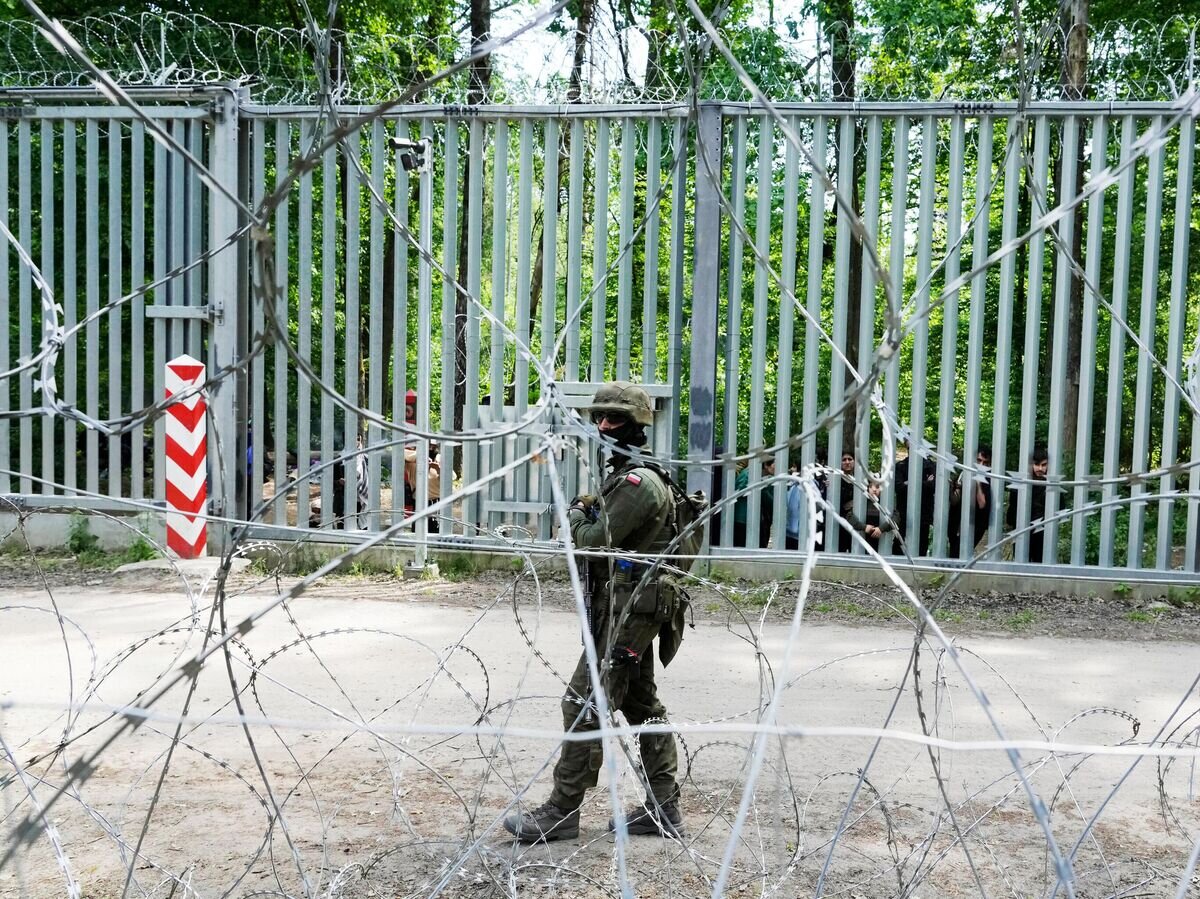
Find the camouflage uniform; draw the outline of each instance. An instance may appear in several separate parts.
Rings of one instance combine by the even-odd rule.
[[[633,594],[645,570],[644,566],[607,558],[590,560],[591,626],[609,708],[621,711],[632,726],[666,717],[666,710],[656,694],[652,640],[675,615],[678,600],[672,588],[652,577],[640,592]],[[607,548],[651,555],[661,552],[672,539],[670,488],[652,468],[618,455],[614,469],[601,486],[595,519],[579,509],[570,511],[570,526],[573,543],[580,549]],[[554,788],[549,801],[562,809],[578,808],[586,791],[596,785],[604,755],[600,740],[588,742],[564,741],[554,773]],[[640,737],[641,758],[650,794],[662,804],[678,798],[676,745],[671,734],[655,734]],[[562,702],[564,730],[578,732],[597,729],[599,723],[585,655],[578,662]],[[605,661],[614,658],[614,653],[636,652],[636,660],[606,667]]]
[[[652,404],[646,391],[634,384],[618,380],[599,387],[588,410],[602,437],[617,448],[598,497],[577,497],[570,506],[569,521],[572,542],[581,549],[612,549],[617,555],[589,560],[586,570],[589,593],[589,628],[596,647],[602,684],[610,710],[621,711],[633,726],[664,718],[667,712],[658,698],[654,678],[653,639],[659,636],[659,655],[664,665],[670,662],[682,642],[685,602],[673,578],[647,573],[647,564],[618,554],[656,556],[668,547],[676,530],[677,508],[670,484],[653,463],[634,461],[625,454],[645,443],[643,428],[653,423]],[[519,807],[504,820],[504,827],[520,841],[534,842],[576,838],[580,832],[579,808],[587,790],[595,786],[603,763],[603,744],[596,738],[585,741],[564,741],[554,773],[554,787],[549,801],[527,811]],[[678,801],[676,746],[672,734],[641,736],[640,751],[648,797],[624,816],[628,833],[683,838],[683,820]],[[595,732],[600,724],[586,658],[580,658],[561,704],[566,732]]]

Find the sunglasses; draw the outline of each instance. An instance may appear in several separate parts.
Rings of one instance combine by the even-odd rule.
[[[603,411],[599,412],[593,412],[591,415],[591,420],[593,424],[599,424],[606,419],[612,425],[619,427],[624,425],[629,421],[629,417],[625,414],[620,412]]]

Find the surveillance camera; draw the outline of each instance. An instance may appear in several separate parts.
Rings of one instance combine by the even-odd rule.
[[[389,144],[393,150],[398,151],[400,163],[406,172],[416,171],[421,172],[426,172],[430,170],[432,155],[432,139],[426,138],[416,141],[394,137],[389,140]]]

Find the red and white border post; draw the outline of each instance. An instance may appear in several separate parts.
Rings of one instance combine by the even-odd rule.
[[[194,559],[206,555],[207,532],[205,515],[207,499],[207,461],[206,420],[207,405],[202,391],[195,391],[185,398],[171,403],[166,407],[165,426],[165,445],[166,533],[168,549],[182,559]],[[165,394],[168,399],[205,383],[205,365],[187,355],[182,355],[166,363]]]

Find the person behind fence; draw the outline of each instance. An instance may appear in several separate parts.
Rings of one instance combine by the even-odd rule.
[[[961,503],[965,501],[968,505],[968,519],[970,523],[972,539],[968,556],[974,555],[974,549],[987,533],[990,521],[992,505],[991,484],[988,474],[992,457],[990,446],[982,444],[977,448],[976,463],[977,472],[972,472],[964,469],[954,481],[951,491],[950,518],[947,529],[949,556],[958,558],[960,550]]]
[[[1044,542],[1044,530],[1040,523],[1045,516],[1046,498],[1046,480],[1048,472],[1049,459],[1046,447],[1039,444],[1032,451],[1028,478],[1034,482],[1029,488],[1030,502],[1030,523],[1036,525],[1028,534],[1028,560],[1033,563],[1043,562]],[[1010,530],[1017,526],[1018,502],[1019,493],[1010,498],[1006,516],[1006,520]]]
[[[896,463],[894,476],[895,516],[899,534],[907,541],[906,551],[910,556],[924,557],[929,555],[931,529],[933,521],[937,473],[936,465],[932,459],[921,457],[915,453],[913,441],[907,441],[907,455]],[[910,521],[908,502],[909,483],[912,477],[920,478],[920,512],[916,521]]]
[[[848,450],[842,453],[840,461],[840,470],[842,474],[840,490],[840,511],[841,517],[849,521],[853,519],[853,509],[855,493],[858,488],[855,482],[855,458],[854,453]],[[851,553],[853,546],[853,538],[851,532],[842,527],[838,527],[838,553]]]
[[[670,577],[652,572],[644,585],[645,563],[610,554],[589,559],[586,564],[585,603],[607,703],[612,711],[620,710],[631,725],[664,722],[668,713],[657,695],[652,643],[659,636],[659,654],[664,666],[672,659],[682,638],[684,599]],[[665,551],[674,536],[673,492],[664,469],[645,459],[632,459],[622,451],[631,448],[647,455],[645,428],[653,420],[649,395],[637,385],[616,381],[599,387],[588,410],[604,441],[612,446],[608,473],[597,495],[574,498],[569,513],[571,539],[578,549],[608,549],[651,556]],[[598,738],[584,741],[564,741],[553,774],[554,785],[548,801],[529,811],[518,811],[505,819],[504,827],[522,843],[577,838],[581,807],[586,791],[596,786],[603,761],[603,745]],[[648,798],[626,814],[628,833],[678,837],[682,835],[675,738],[670,733],[640,736],[641,773]],[[575,733],[596,731],[601,726],[585,653],[577,664],[562,702],[564,730]]]
[[[786,490],[785,550],[799,550],[801,516],[804,500],[802,489],[798,480],[790,480]],[[789,466],[788,474],[794,479],[799,473],[800,468],[798,461],[793,457]]]
[[[853,511],[853,499],[847,504],[843,502],[843,515],[874,551],[878,552],[882,535],[895,530],[895,523],[880,505],[880,499],[882,491],[882,482],[877,478],[872,477],[869,482],[867,492],[867,504],[863,517],[859,518]],[[848,539],[853,539],[847,534]]]
[[[369,474],[367,456],[362,450],[363,443],[361,436],[356,439],[358,452],[349,458],[342,456],[333,465],[332,516],[329,526],[333,529],[357,529],[360,525],[357,516],[367,511],[369,499]],[[310,504],[309,526],[314,529],[322,527],[322,505],[325,499],[321,497]],[[347,508],[346,486],[352,469],[354,473],[356,485],[355,508],[351,510]]]
[[[759,524],[758,544],[760,548],[768,547],[774,512],[774,489],[768,486],[760,489]],[[748,493],[741,496],[735,501],[734,516],[734,546],[742,547],[747,546],[749,497]],[[749,484],[750,471],[747,463],[738,472],[735,481],[735,492],[744,490]],[[761,466],[762,478],[769,478],[774,475],[775,467],[774,458],[763,459]]]

